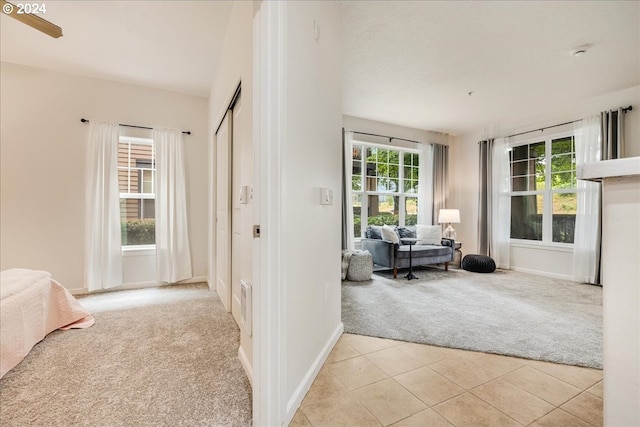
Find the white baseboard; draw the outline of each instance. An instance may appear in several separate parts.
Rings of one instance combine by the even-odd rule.
[[[139,289],[155,287],[160,286],[155,282],[139,282],[133,283],[125,284],[106,289],[90,291],[86,288],[81,288],[69,290],[73,295],[90,295],[108,292]]]
[[[208,283],[208,278],[204,276],[198,276],[175,283],[169,284],[165,283],[161,285],[154,281],[150,281],[131,283],[125,284],[107,289],[97,291],[89,292],[87,288],[83,288],[67,289],[73,295],[82,295],[91,293],[91,294],[95,293],[117,291],[149,288],[163,286],[167,286],[198,283]]]
[[[518,267],[510,266],[510,270],[514,271],[543,276],[558,279],[573,281],[572,276],[553,273],[548,272]]]
[[[176,283],[174,284],[182,284],[201,283],[209,283],[208,278],[205,276],[197,276],[189,279],[183,280]]]
[[[238,355],[239,359],[253,389],[253,380],[252,367],[245,353],[243,348],[240,346],[238,351]]]
[[[295,413],[309,390],[319,372],[344,330],[344,324],[341,322],[318,355],[288,402],[286,408],[285,421],[284,425],[288,425],[294,417]]]

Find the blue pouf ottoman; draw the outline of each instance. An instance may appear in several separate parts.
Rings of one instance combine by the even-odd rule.
[[[484,273],[491,273],[495,271],[496,267],[494,260],[488,256],[475,254],[469,254],[464,257],[461,263],[461,267],[465,270],[473,272]]]

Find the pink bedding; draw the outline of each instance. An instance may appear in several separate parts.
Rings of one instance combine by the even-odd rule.
[[[1,280],[0,289],[1,293],[0,310],[0,378],[16,365],[21,362],[31,349],[48,334],[57,329],[84,328],[92,326],[95,322],[93,318],[65,288],[53,279],[49,272],[23,269],[11,269],[0,272]]]

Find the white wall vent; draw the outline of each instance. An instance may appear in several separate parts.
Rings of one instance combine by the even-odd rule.
[[[243,280],[240,281],[241,289],[240,320],[245,332],[248,336],[252,336],[252,288],[251,284]]]

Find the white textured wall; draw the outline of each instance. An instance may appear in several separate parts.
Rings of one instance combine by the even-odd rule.
[[[130,124],[179,128],[192,131],[192,135],[185,138],[187,170],[187,195],[189,214],[189,231],[194,276],[206,276],[206,224],[207,176],[206,153],[207,99],[150,88],[2,63],[1,73],[1,113],[0,243],[0,267],[4,269],[18,267],[47,270],[68,289],[84,290],[85,188],[86,152],[89,125],[80,123],[81,117],[113,120]]]
[[[216,158],[215,132],[226,111],[238,85],[241,81],[242,112],[241,119],[233,123],[234,127],[243,136],[241,141],[234,141],[234,152],[241,157],[241,169],[239,174],[242,185],[254,186],[254,174],[253,103],[253,1],[234,2],[219,60],[220,67],[217,71],[217,78],[212,88],[209,100],[209,136],[207,141],[209,161],[209,224],[203,231],[208,230],[209,240],[208,275],[210,284],[215,288],[216,279],[215,246]],[[242,253],[240,271],[242,279],[249,281],[255,287],[260,285],[254,280],[254,240],[252,236],[252,224],[256,223],[254,217],[256,202],[251,200],[248,205],[240,205],[240,215],[242,235],[240,244]],[[250,371],[253,363],[253,339],[242,330],[241,335],[241,347],[246,368]],[[231,197],[238,197],[234,193]]]
[[[286,361],[284,381],[285,400],[289,402],[289,411],[295,411],[296,393],[314,368],[314,364],[326,349],[341,323],[341,204],[342,126],[341,101],[342,97],[340,8],[337,2],[287,2],[284,33],[286,42],[284,58],[285,115],[282,145],[282,237],[283,245],[280,260],[284,278],[286,341],[285,345]],[[329,187],[334,193],[334,205],[321,205],[320,187]],[[320,25],[320,39],[318,44],[314,38],[314,21]]]
[[[640,259],[640,176],[617,178],[608,178],[603,181],[603,236],[602,240],[603,260],[602,274],[603,280],[604,388],[604,426],[640,426],[640,269],[638,260]]]
[[[552,99],[549,109],[536,117],[523,118],[517,122],[492,124],[486,128],[462,135],[456,136],[450,150],[451,168],[451,182],[450,204],[459,206],[462,221],[456,227],[458,238],[464,242],[463,253],[473,253],[477,251],[478,209],[478,174],[479,156],[477,142],[482,139],[513,134],[591,116],[604,110],[633,105],[634,110],[626,114],[627,157],[640,156],[640,85],[588,100],[579,104],[553,106]],[[520,247],[511,249],[511,260],[512,268],[560,277],[572,277],[572,258],[565,252],[555,252],[543,249],[528,249]],[[551,128],[548,132],[558,131]]]

